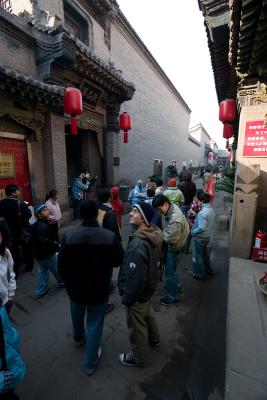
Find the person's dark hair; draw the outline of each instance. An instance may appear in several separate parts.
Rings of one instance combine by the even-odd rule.
[[[147,191],[147,197],[151,198],[155,196],[155,190],[148,188]]]
[[[155,196],[152,202],[153,207],[157,208],[158,207],[162,206],[167,202],[170,206],[170,202],[168,198],[162,194],[157,194],[159,195]]]
[[[191,172],[188,171],[184,173],[184,175],[185,181],[191,182],[190,181],[192,180],[192,176]]]
[[[204,191],[204,190],[200,188],[201,189],[197,189],[196,191],[196,195],[198,199],[199,197],[199,195],[205,192]]]
[[[58,193],[58,191],[56,190],[50,190],[48,194],[48,198],[51,198],[55,197]]]
[[[0,255],[3,256],[4,256],[6,248],[7,248],[8,238],[8,233],[6,228],[4,224],[5,223],[0,223],[0,232],[2,236],[2,243],[0,245]]]
[[[158,187],[164,186],[163,185],[163,180],[160,178],[158,178],[155,182],[157,186]]]
[[[98,190],[97,197],[99,202],[104,203],[108,202],[108,201],[111,197],[111,193],[109,189],[105,188]]]
[[[206,205],[206,203],[210,203],[210,195],[208,193],[204,192],[202,193],[198,196],[198,198],[199,200],[204,202]]]
[[[19,187],[17,185],[11,184],[9,186],[8,184],[5,188],[5,192],[6,196],[10,196],[18,190],[19,190]]]
[[[80,175],[83,174],[85,175],[89,173],[90,172],[86,169],[82,169],[80,172]]]
[[[81,218],[85,220],[96,219],[98,214],[98,208],[97,204],[95,200],[89,199],[90,200],[85,200],[81,202],[80,208],[80,212]]]

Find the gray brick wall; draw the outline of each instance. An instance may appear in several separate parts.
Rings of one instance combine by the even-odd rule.
[[[36,67],[35,60],[34,49],[29,47],[13,37],[10,37],[7,33],[0,31],[0,62],[31,76],[36,77]]]
[[[119,139],[119,149],[114,148],[114,156],[120,156],[121,164],[120,168],[115,170],[115,181],[121,178],[126,178],[133,182],[138,178],[145,178],[153,173],[153,165],[154,159],[162,159],[164,168],[169,165],[171,160],[177,160],[178,169],[182,169],[182,162],[187,152],[188,140],[187,135],[190,115],[188,110],[184,106],[171,91],[163,79],[146,58],[134,47],[128,41],[115,26],[112,26],[111,37],[111,58],[117,68],[122,70],[124,78],[135,83],[136,87],[136,91],[132,100],[122,106],[122,111],[127,111],[131,114],[133,122],[133,128],[129,136],[129,144],[123,144],[122,133]]]
[[[61,204],[63,209],[68,207],[67,180],[67,169],[66,154],[64,121],[62,117],[51,113],[47,118],[43,134],[43,149],[44,167],[46,182],[46,190],[47,192],[52,189],[56,189],[58,191]]]

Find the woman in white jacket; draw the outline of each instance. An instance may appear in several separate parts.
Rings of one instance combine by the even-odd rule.
[[[7,247],[7,234],[6,230],[2,224],[0,224],[0,296],[2,303],[5,307],[8,315],[10,311],[13,304],[13,299],[15,295],[16,285],[15,274],[13,270],[13,264],[14,264],[12,256],[9,249]]]

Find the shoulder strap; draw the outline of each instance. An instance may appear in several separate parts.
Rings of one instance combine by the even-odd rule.
[[[106,212],[107,211],[105,211],[101,209],[99,209],[98,212],[97,221],[101,227],[103,227],[103,223]]]
[[[6,371],[8,370],[6,362],[5,344],[4,339],[4,332],[3,327],[2,318],[0,315],[0,357],[2,361],[2,371]]]

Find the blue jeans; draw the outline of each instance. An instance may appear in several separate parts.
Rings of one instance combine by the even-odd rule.
[[[170,302],[177,300],[179,296],[179,288],[180,286],[177,271],[177,266],[179,262],[179,251],[173,251],[168,249],[167,252],[166,260],[165,277],[165,281],[166,294]]]
[[[195,262],[193,264],[193,272],[195,276],[202,279],[204,275],[205,272],[209,273],[213,273],[211,266],[210,258],[210,254],[212,249],[209,245],[209,239],[200,239],[194,238],[193,241],[193,253]]]
[[[98,350],[100,346],[102,335],[105,312],[107,304],[107,300],[100,304],[94,305],[78,304],[70,300],[70,305],[72,322],[73,330],[73,336],[75,340],[81,340],[84,336],[85,332],[84,325],[84,318],[87,310],[87,348],[85,353],[83,362],[86,369],[91,369],[95,368],[98,363]]]
[[[37,295],[41,295],[47,291],[48,287],[49,275],[49,271],[53,274],[58,283],[63,283],[61,278],[57,271],[57,254],[53,254],[52,256],[46,258],[40,259],[35,259],[35,265],[36,265],[38,269],[37,274],[37,284],[36,293]]]

